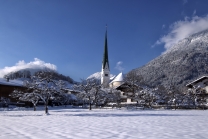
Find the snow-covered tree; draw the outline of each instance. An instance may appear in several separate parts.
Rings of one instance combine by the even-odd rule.
[[[198,107],[202,107],[204,110],[204,107],[206,103],[206,93],[207,95],[205,88],[203,88],[199,86],[194,86],[193,88],[189,88],[185,94],[185,97],[183,103],[184,104],[188,105],[189,107],[194,106],[195,110]]]
[[[175,111],[177,107],[178,106],[183,102],[184,98],[184,94],[182,94],[175,86],[171,86],[168,88],[168,92],[166,93],[168,100],[168,105],[171,105],[172,106],[173,104]]]
[[[102,88],[98,96],[99,97],[98,99],[100,104],[102,104],[104,106],[110,103],[114,104],[115,102],[116,104],[117,105],[115,106],[120,107],[121,99],[121,91],[119,90],[117,90],[113,88]]]
[[[19,99],[20,101],[31,102],[33,105],[34,111],[36,111],[36,106],[41,97],[40,98],[40,94],[37,92],[36,91],[38,90],[35,90],[31,92],[25,92],[17,90],[14,90],[12,94],[10,95],[11,97]]]
[[[3,107],[7,107],[10,101],[10,99],[5,97],[0,97],[0,102]]]
[[[197,92],[199,89],[199,87],[192,87],[194,88],[189,88],[185,94],[183,102],[183,104],[187,105],[190,109],[191,107],[192,106],[196,109],[198,102],[197,104],[198,95],[197,97]]]
[[[64,101],[62,100],[65,99],[66,94],[64,91],[64,82],[62,81],[56,81],[52,79],[52,74],[48,71],[40,71],[34,76],[29,81],[25,81],[24,84],[27,89],[24,91],[14,90],[13,94],[10,96],[18,98],[19,100],[32,102],[34,107],[34,111],[36,108],[36,104],[37,104],[39,100],[42,100],[44,102],[45,106],[45,113],[48,114],[48,105],[50,100],[60,101]]]
[[[199,106],[203,108],[204,111],[205,108],[206,103],[207,105],[207,99],[206,95],[207,97],[207,93],[206,89],[202,88],[200,88],[197,94],[198,96],[197,102]]]
[[[137,101],[137,105],[144,107],[142,108],[149,107],[147,108],[152,108],[152,105],[156,103],[156,98],[157,100],[156,93],[155,94],[154,89],[146,87],[143,87],[143,89],[139,91],[135,94],[135,100]]]
[[[101,84],[99,84],[97,80],[91,79],[87,80],[83,80],[82,83],[78,84],[79,85],[74,85],[74,90],[79,90],[80,92],[77,96],[77,98],[83,100],[81,101],[88,102],[89,104],[89,110],[92,110],[92,105],[94,104],[98,104],[98,96],[101,91],[102,91],[101,88],[102,88]]]
[[[169,99],[169,95],[166,93],[168,92],[166,88],[164,86],[160,85],[154,88],[153,89],[154,95],[155,93],[156,100],[156,104],[159,105],[163,105],[168,104]]]
[[[114,89],[110,89],[110,94],[112,94],[112,102],[116,103],[117,107],[122,107],[120,105],[122,101],[121,95],[121,91],[119,90]]]
[[[93,109],[92,108],[92,105],[99,106],[104,106],[111,102],[119,104],[121,100],[120,95],[120,91],[116,90],[117,89],[107,88],[103,88],[99,81],[93,79],[89,79],[89,80],[82,81],[82,83],[77,85],[74,85],[74,89],[79,91],[81,92],[77,94],[77,98],[85,103],[86,101],[89,105],[89,110]]]
[[[142,76],[137,74],[135,70],[133,70],[129,72],[126,76],[124,80],[124,81],[126,84],[126,88],[128,88],[128,92],[131,92],[132,93],[131,97],[133,98],[135,97],[135,93],[138,92],[139,89],[141,89],[142,81],[143,80]]]
[[[65,94],[64,89],[63,89],[65,85],[63,81],[60,80],[58,81],[53,80],[52,77],[53,73],[49,72],[51,71],[44,72],[46,71],[42,71],[38,73],[37,72],[36,80],[36,84],[38,84],[38,86],[41,90],[40,95],[41,93],[40,97],[41,95],[41,100],[44,102],[45,106],[45,111],[46,115],[48,112],[48,108],[49,100],[63,100],[60,98],[64,98]]]

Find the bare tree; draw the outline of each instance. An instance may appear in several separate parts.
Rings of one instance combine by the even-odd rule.
[[[137,101],[137,103],[138,105],[143,107],[143,110],[145,107],[152,108],[152,106],[154,103],[155,101],[156,103],[156,96],[154,91],[153,90],[153,89],[146,87],[145,86],[142,90],[137,92],[135,96],[135,98]]]
[[[133,98],[135,94],[139,89],[142,84],[142,80],[143,80],[142,76],[137,74],[135,70],[133,70],[129,72],[126,76],[124,80],[124,83],[125,81],[128,85],[128,89],[129,87],[130,92],[132,92],[133,96],[132,96]]]
[[[0,97],[0,103],[3,107],[7,107],[9,105],[10,99],[5,97]]]
[[[188,104],[189,108],[191,104],[192,105],[193,105],[195,109],[198,107],[202,107],[203,109],[205,108],[206,100],[206,96],[207,94],[206,89],[199,86],[194,86],[193,88],[189,88],[186,93],[185,96],[185,100],[184,102]]]
[[[198,95],[198,99],[197,102],[198,100],[198,105],[202,107],[204,111],[205,108],[205,104],[207,103],[207,99],[206,95],[207,97],[207,93],[206,89],[202,88],[200,88],[197,95]]]
[[[198,87],[194,87],[189,89],[188,89],[186,93],[185,94],[183,103],[186,105],[188,105],[189,109],[191,106],[195,106],[194,107],[195,110],[197,106],[197,100],[198,96],[197,98],[197,92],[199,88]]]
[[[41,71],[37,73],[36,76],[33,76],[30,81],[25,81],[25,87],[27,88],[26,91],[24,91],[14,90],[12,97],[20,98],[19,99],[19,100],[32,102],[34,107],[34,110],[36,110],[36,105],[39,100],[41,100],[44,102],[45,106],[45,113],[48,114],[48,105],[50,100],[60,100],[65,97],[64,94],[65,94],[64,92],[63,85],[64,87],[63,81],[56,81],[52,79],[52,74],[49,72],[51,71]]]
[[[166,88],[164,86],[160,85],[159,86],[153,89],[153,90],[155,94],[156,100],[156,104],[159,105],[163,105],[168,104],[169,99],[169,95],[167,95],[167,91],[168,92]]]
[[[119,107],[120,107],[121,99],[121,91],[119,90],[117,90],[113,88],[102,88],[102,90],[100,94],[99,95],[99,100],[102,105],[103,103],[103,106],[108,105],[106,104],[112,103],[112,104],[116,103],[116,106]],[[112,107],[114,106],[113,104]]]
[[[52,75],[53,77],[53,72],[47,71],[48,72],[43,71],[38,73],[37,74],[36,81],[39,82],[39,86],[41,89],[41,95],[40,95],[45,105],[45,113],[48,114],[48,108],[49,100],[53,100],[54,99],[59,100],[56,98],[63,98],[64,91],[63,87],[65,86],[63,81],[59,80],[58,82],[52,79],[53,78]]]
[[[121,99],[120,98],[120,91],[119,91],[115,89],[107,88],[103,88],[99,81],[92,79],[88,80],[86,80],[82,81],[82,83],[78,85],[74,85],[74,89],[80,91],[80,93],[78,93],[77,98],[83,101],[84,102],[88,102],[89,106],[89,110],[92,110],[92,105],[95,105],[96,107],[100,106],[104,106],[111,102],[117,102],[115,103],[119,104]]]
[[[77,95],[78,98],[84,100],[82,101],[87,101],[89,104],[89,110],[92,110],[92,104],[97,102],[98,91],[99,92],[101,88],[101,85],[99,84],[98,83],[96,80],[92,79],[93,80],[82,80],[82,83],[77,85],[74,85],[74,90],[78,90],[82,92]]]
[[[36,111],[36,106],[41,97],[40,98],[40,94],[35,91],[29,92],[31,93],[26,92],[26,93],[22,91],[16,90],[15,89],[11,95],[10,94],[11,97],[19,99],[21,101],[31,102],[33,105],[34,111]]]

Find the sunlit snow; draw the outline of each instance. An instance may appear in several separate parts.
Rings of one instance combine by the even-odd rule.
[[[51,115],[44,115],[44,111],[39,109],[38,107],[38,111],[34,111],[26,109],[6,110],[1,109],[0,114],[0,129],[1,133],[0,135],[0,139],[42,139],[40,138],[49,139],[121,139],[173,139],[177,138],[184,139],[204,139],[208,137],[207,126],[208,126],[207,119],[208,115],[208,111],[198,110],[128,110],[124,109],[120,110],[116,109],[98,109],[90,111],[86,109],[71,109],[67,106],[66,108],[63,107],[58,109],[56,108],[50,108],[49,113]]]

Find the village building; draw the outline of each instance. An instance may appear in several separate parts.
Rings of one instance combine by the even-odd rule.
[[[193,81],[186,85],[186,87],[191,88],[200,88],[201,90],[199,91],[204,91],[196,94],[197,95],[203,95],[206,99],[207,104],[208,102],[208,76],[203,76]]]
[[[128,84],[124,82],[124,76],[122,72],[118,74],[118,75],[111,79],[110,76],[110,69],[108,55],[108,49],[107,34],[107,30],[106,28],[105,36],[104,47],[104,51],[102,64],[101,77],[101,83],[104,88],[108,88],[108,87],[116,89],[121,91],[121,96],[123,104],[124,103],[135,103],[132,98],[132,94],[131,94],[129,89],[129,85],[126,85]]]
[[[11,93],[16,89],[20,90],[24,90],[25,88],[23,86],[23,82],[18,80],[9,80],[9,78],[5,79],[4,78],[0,78],[0,101],[1,99],[0,103],[1,103],[0,105],[3,105],[5,99],[6,99],[12,102],[16,102],[16,99],[15,99],[11,97],[10,96]]]
[[[109,87],[110,75],[110,70],[108,56],[108,50],[107,35],[107,30],[106,28],[105,38],[104,47],[104,51],[102,64],[101,77],[101,83],[105,89],[106,88]]]
[[[109,85],[111,88],[115,88],[123,84],[124,82],[124,77],[122,72],[120,73],[115,77],[113,79],[109,84]]]
[[[208,93],[208,76],[203,76],[193,81],[186,85],[186,87],[190,88],[199,87],[204,88]]]

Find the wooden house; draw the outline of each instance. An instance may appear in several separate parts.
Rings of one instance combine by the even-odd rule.
[[[1,78],[0,79],[0,98],[9,98],[11,100],[15,101],[15,99],[11,98],[9,95],[16,89],[22,90],[24,89],[23,84],[23,82],[18,80],[12,80]]]
[[[195,94],[198,95],[202,95],[206,98],[207,104],[208,102],[208,76],[203,76],[193,81],[186,85],[186,87],[191,88],[199,88],[200,89],[200,93]]]

